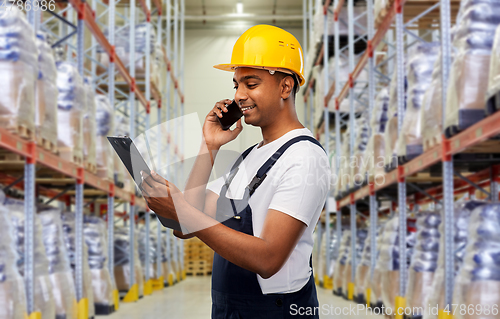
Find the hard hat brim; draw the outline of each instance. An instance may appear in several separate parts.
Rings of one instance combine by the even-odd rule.
[[[241,64],[220,64],[212,66],[214,67],[214,68],[225,71],[229,71],[233,72],[239,67],[245,67],[259,69],[268,70],[272,70],[276,71],[285,70],[292,72],[300,79],[300,86],[304,85],[305,84],[305,80],[301,75],[296,73],[289,69],[285,69],[281,67],[266,67],[253,65]]]

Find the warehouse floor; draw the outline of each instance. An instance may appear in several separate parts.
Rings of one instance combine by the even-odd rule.
[[[131,319],[154,318],[183,319],[205,319],[210,318],[211,308],[211,298],[210,294],[211,276],[206,277],[187,277],[186,280],[171,287],[166,288],[160,292],[154,292],[153,295],[141,299],[135,304],[130,304],[120,303],[120,310],[109,316],[97,316],[96,318],[102,319],[106,318],[111,319]],[[379,316],[371,315],[366,316],[365,311],[355,311],[357,305],[353,303],[332,295],[331,290],[326,290],[318,287],[318,296],[320,304],[321,315],[320,318],[341,318],[345,319],[374,318],[380,318]],[[339,316],[334,314],[334,311],[345,311],[346,315]]]

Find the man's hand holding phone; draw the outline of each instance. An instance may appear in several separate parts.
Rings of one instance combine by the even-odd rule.
[[[213,108],[206,117],[203,127],[203,133],[205,140],[205,142],[210,149],[218,149],[223,145],[235,139],[239,135],[243,128],[241,121],[241,111],[237,103],[232,100],[226,99],[217,102]],[[239,118],[235,122],[237,127],[232,130],[228,129],[224,130],[220,120],[225,116],[232,119]],[[230,127],[233,123],[227,123]],[[225,124],[227,122],[221,121]]]

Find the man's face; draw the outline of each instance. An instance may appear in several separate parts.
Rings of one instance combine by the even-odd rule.
[[[233,79],[235,90],[235,100],[239,105],[244,115],[244,119],[246,124],[262,127],[268,125],[275,120],[280,110],[279,107],[280,95],[279,82],[267,70],[263,70],[250,68],[237,68],[234,74]]]

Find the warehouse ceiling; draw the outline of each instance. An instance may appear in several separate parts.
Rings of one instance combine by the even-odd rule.
[[[275,25],[281,27],[291,28],[295,27],[302,28],[302,0],[185,0],[186,12],[186,28],[189,29],[207,28],[212,29],[229,29],[238,26],[247,26],[259,23],[263,23]],[[237,5],[239,1],[242,5]]]

